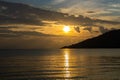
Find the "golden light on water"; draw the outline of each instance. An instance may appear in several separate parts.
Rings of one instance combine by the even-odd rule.
[[[70,31],[70,27],[68,26],[64,26],[63,31],[67,33]]]
[[[70,73],[69,68],[70,64],[69,66],[69,52],[70,51],[66,50],[64,52],[64,62],[65,70],[66,72],[65,77],[70,77]]]
[[[69,54],[66,52],[64,56],[65,56],[65,67],[68,68],[69,66]]]

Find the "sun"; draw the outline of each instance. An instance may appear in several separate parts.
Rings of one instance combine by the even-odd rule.
[[[63,31],[67,33],[70,31],[70,27],[68,26],[64,26]]]

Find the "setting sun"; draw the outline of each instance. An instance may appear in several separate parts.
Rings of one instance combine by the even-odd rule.
[[[66,32],[66,33],[70,31],[70,27],[68,26],[64,26],[63,31]]]

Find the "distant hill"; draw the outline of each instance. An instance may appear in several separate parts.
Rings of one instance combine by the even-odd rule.
[[[85,40],[85,41],[77,43],[78,44],[71,44],[73,45],[62,47],[65,48],[120,48],[120,29],[118,30],[113,30],[103,34],[104,35],[100,35],[100,36]]]
[[[83,17],[85,16],[80,15],[77,17],[76,17],[72,15],[71,16],[67,14],[65,14],[58,12],[53,11],[45,10],[38,8],[36,8],[32,6],[20,3],[15,3],[2,1],[0,0],[0,24],[22,24],[37,25],[44,25],[44,23],[42,21],[44,20],[57,21],[58,23],[78,25],[90,25],[94,23],[101,23],[116,24],[120,24],[120,22],[116,22],[110,21],[100,20],[98,19],[94,20],[88,17]]]

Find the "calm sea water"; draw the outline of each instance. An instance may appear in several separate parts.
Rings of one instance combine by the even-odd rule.
[[[0,80],[120,80],[120,49],[64,49],[60,50],[1,50],[0,53]]]

